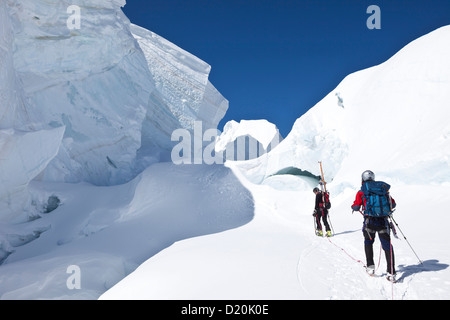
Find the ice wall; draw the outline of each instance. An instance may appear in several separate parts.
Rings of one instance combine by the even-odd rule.
[[[117,184],[130,180],[152,162],[168,160],[173,143],[170,139],[172,131],[179,128],[192,129],[194,121],[203,120],[205,129],[216,126],[226,111],[228,103],[208,81],[210,66],[164,39],[144,29],[132,25],[121,9],[125,1],[82,0],[50,2],[42,0],[27,0],[21,1],[7,0],[7,12],[13,22],[14,49],[12,58],[19,81],[23,84],[24,93],[31,107],[25,107],[26,119],[17,115],[12,120],[20,127],[35,129],[65,127],[65,134],[58,154],[45,170],[41,178],[46,180],[71,182],[86,181],[99,185]],[[80,28],[68,27],[74,13],[68,9],[72,4],[79,8]],[[6,120],[0,119],[0,127],[6,127]]]
[[[6,3],[7,2],[3,1],[0,4],[0,87],[0,129],[9,128],[19,126],[29,122],[26,114],[26,100],[21,85],[14,68],[13,60],[14,36],[12,22],[8,14]]]
[[[203,131],[216,127],[225,114],[228,108],[228,102],[217,90],[208,79],[211,71],[210,65],[156,34],[141,27],[131,24],[131,32],[136,39],[145,56],[148,68],[153,80],[154,87],[149,96],[149,109],[142,130],[142,148],[138,154],[154,154],[153,150],[171,150],[174,144],[170,138],[174,130],[181,128],[193,131],[195,121],[201,121]],[[162,154],[163,160],[169,160],[169,153]]]
[[[31,200],[28,190],[28,184],[32,180],[44,170],[48,164],[56,155],[59,149],[64,131],[64,127],[48,130],[42,130],[31,132],[22,132],[11,129],[7,130],[0,130],[0,221],[8,221],[18,219],[17,221],[26,221],[31,213]]]
[[[176,142],[171,141],[171,133],[178,128],[193,130],[194,121],[202,121],[203,129],[216,128],[228,108],[228,102],[208,80],[211,66],[152,32],[131,24],[121,9],[126,1],[82,0],[65,1],[23,0],[5,0],[0,3],[0,220],[11,219],[23,214],[30,204],[27,186],[31,180],[74,182],[86,181],[98,185],[118,184],[130,180],[152,163],[170,159],[171,148]],[[75,13],[72,6],[79,9],[79,27],[70,25]]]
[[[30,200],[27,188],[30,181],[41,173],[58,152],[64,130],[64,127],[48,130],[33,130],[33,126],[30,122],[27,112],[31,107],[24,94],[21,83],[14,69],[13,58],[14,43],[13,22],[8,15],[6,1],[1,1],[0,6],[0,222],[17,218],[25,213],[30,204]]]

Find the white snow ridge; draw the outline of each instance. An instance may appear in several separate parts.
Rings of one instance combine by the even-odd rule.
[[[175,164],[170,161],[171,150],[178,141],[171,141],[172,131],[182,128],[192,132],[199,121],[203,130],[216,129],[229,104],[208,79],[211,66],[152,32],[131,24],[121,9],[125,1],[78,0],[69,3],[79,7],[83,16],[81,29],[67,29],[67,1],[11,0],[0,1],[0,299],[224,299],[228,300],[315,299],[450,299],[450,258],[446,228],[450,220],[444,210],[450,203],[450,59],[450,26],[443,27],[412,42],[385,63],[347,76],[335,89],[295,122],[291,132],[283,141],[274,125],[264,120],[230,122],[216,141],[215,151],[225,151],[243,136],[263,151],[251,157],[226,158],[225,164]],[[399,231],[399,239],[393,239],[398,283],[392,284],[380,277],[368,277],[365,271],[361,215],[349,209],[360,186],[360,174],[368,168],[375,172],[377,179],[389,182],[397,207],[393,216],[424,264],[420,263]],[[314,193],[320,172],[318,161],[322,162],[332,204],[330,216],[335,235],[328,239],[316,237],[313,223]],[[387,267],[377,239],[375,246],[376,275],[382,275]],[[243,149],[247,157],[251,149]]]

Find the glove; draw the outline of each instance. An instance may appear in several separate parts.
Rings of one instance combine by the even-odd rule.
[[[315,208],[312,215],[315,217],[317,213],[317,211]]]
[[[359,211],[360,209],[360,205],[354,205],[351,207],[353,211]]]

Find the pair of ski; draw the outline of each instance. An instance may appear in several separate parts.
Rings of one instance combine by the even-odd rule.
[[[392,283],[396,283],[397,281],[395,275],[387,274],[377,275],[375,272],[375,267],[373,266],[367,266],[369,267],[365,267],[366,271],[367,274],[372,277],[381,277],[385,276],[386,280],[387,280]]]

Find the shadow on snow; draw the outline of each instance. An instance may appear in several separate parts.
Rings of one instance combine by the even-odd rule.
[[[397,281],[401,283],[404,279],[417,273],[426,272],[434,272],[443,270],[449,267],[449,265],[448,264],[440,263],[439,260],[435,259],[431,259],[429,260],[423,261],[423,264],[409,265],[399,265],[398,267],[398,271],[403,273],[402,274],[401,276]]]

